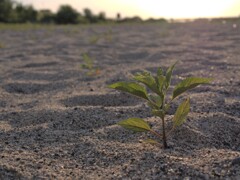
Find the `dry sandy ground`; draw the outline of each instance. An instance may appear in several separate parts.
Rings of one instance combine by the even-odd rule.
[[[59,27],[18,30],[0,30],[0,40],[4,47],[0,49],[0,179],[134,179],[240,179],[240,45],[240,24],[233,28],[232,23],[220,24],[199,22],[184,24],[165,24],[99,26],[67,27]],[[145,134],[134,134],[116,125],[118,121],[130,117],[141,117],[147,120],[155,129],[160,131],[161,124],[159,120],[151,115],[150,110],[144,102],[133,97],[107,88],[108,84],[127,79],[134,73],[143,69],[153,72],[160,66],[165,68],[177,60],[179,61],[174,73],[173,84],[188,76],[214,77],[212,84],[199,87],[187,93],[191,98],[191,111],[185,124],[174,132],[168,140],[170,146],[167,150],[140,142],[151,135]],[[101,72],[96,75],[87,75],[87,71],[80,68],[83,62],[82,53],[88,53]],[[178,104],[185,97],[181,97],[172,105],[168,119],[169,124]]]

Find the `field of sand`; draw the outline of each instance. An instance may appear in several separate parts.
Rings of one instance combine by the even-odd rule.
[[[130,24],[75,26],[57,26],[30,28],[1,28],[0,34],[0,179],[139,179],[240,179],[240,23],[230,23],[197,22],[182,24]],[[172,84],[174,85],[186,77],[195,76],[214,78],[211,84],[200,86],[177,99],[172,105],[166,122],[170,124],[178,104],[188,95],[191,99],[191,111],[185,124],[174,131],[168,139],[169,148],[165,150],[160,147],[142,142],[152,136],[148,134],[132,133],[115,124],[121,120],[132,117],[144,118],[156,131],[161,132],[161,120],[151,115],[150,110],[145,102],[130,95],[107,88],[109,84],[120,81],[126,81],[135,73],[144,69],[154,73],[160,65],[164,69],[178,60],[173,76]],[[94,68],[99,69],[90,73],[87,69],[82,68],[84,52],[93,60]]]

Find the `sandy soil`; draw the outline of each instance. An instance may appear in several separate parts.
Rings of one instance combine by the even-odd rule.
[[[222,24],[197,22],[185,24],[92,26],[74,27],[59,27],[17,30],[0,30],[0,42],[5,45],[0,50],[0,179],[134,179],[228,179],[240,179],[240,23],[234,29],[231,23]],[[148,121],[156,130],[160,130],[161,125],[159,120],[151,115],[150,110],[144,102],[131,96],[106,88],[108,84],[127,79],[134,73],[143,69],[153,72],[160,66],[165,68],[177,60],[179,62],[174,72],[173,85],[188,76],[214,77],[212,84],[199,87],[187,93],[191,98],[191,111],[185,124],[174,132],[168,140],[170,148],[166,150],[141,142],[151,136],[147,134],[134,134],[116,125],[118,121],[130,117],[141,117]],[[94,59],[94,65],[100,69],[100,73],[96,75],[88,75],[86,70],[81,69],[83,53],[88,53],[90,57]],[[183,97],[178,99],[172,106],[167,120],[170,124],[174,111]]]

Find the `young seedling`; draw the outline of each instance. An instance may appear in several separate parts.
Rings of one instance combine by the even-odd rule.
[[[89,40],[89,43],[92,44],[96,44],[100,39],[100,37],[96,35],[95,36],[91,36]]]
[[[112,42],[113,38],[113,36],[112,38],[113,34],[112,29],[110,29],[104,34],[105,36],[105,40],[108,42]]]
[[[4,44],[0,43],[0,49],[5,47]]]
[[[86,69],[88,71],[87,74],[88,76],[99,75],[100,73],[100,71],[98,67],[94,67],[94,62],[92,58],[86,53],[85,53],[82,55],[84,62],[85,63],[81,64],[81,68],[84,69]]]
[[[162,138],[163,148],[167,148],[167,136],[176,128],[184,123],[189,112],[190,108],[190,99],[186,98],[178,107],[173,118],[173,124],[171,129],[167,132],[166,130],[165,117],[170,107],[170,104],[179,96],[188,90],[192,89],[199,85],[203,84],[207,84],[211,82],[211,79],[207,78],[191,77],[186,78],[176,85],[173,91],[170,99],[166,100],[167,93],[169,89],[171,83],[171,79],[172,73],[176,63],[167,69],[166,73],[163,72],[162,68],[158,68],[156,76],[152,76],[150,72],[146,72],[138,73],[132,77],[135,82],[119,82],[109,85],[109,87],[118,90],[126,92],[145,100],[148,104],[152,111],[153,115],[161,118],[162,124],[162,134],[158,133],[157,131],[153,130],[145,120],[138,118],[131,118],[121,121],[117,124],[129,130],[136,132],[149,132],[155,135],[160,138]],[[159,143],[151,139],[146,142],[155,143]],[[146,90],[146,86],[150,91],[150,93]]]

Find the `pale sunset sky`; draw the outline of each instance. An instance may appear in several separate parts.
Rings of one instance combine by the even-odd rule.
[[[214,17],[219,17],[240,16],[240,0],[67,0],[29,0],[16,0],[24,4],[31,4],[37,9],[50,9],[54,12],[56,12],[59,6],[59,5],[68,4],[80,12],[85,8],[88,8],[92,10],[92,12],[96,14],[102,11],[106,13],[107,17],[115,17],[118,12],[124,17],[128,16],[129,17],[137,15],[145,19],[152,17],[157,18],[191,18]]]

